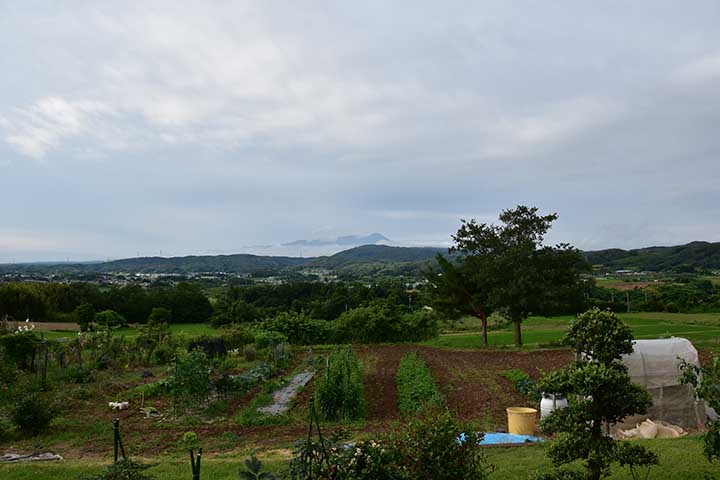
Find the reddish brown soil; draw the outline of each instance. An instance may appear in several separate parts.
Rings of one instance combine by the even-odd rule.
[[[461,418],[483,421],[487,427],[506,428],[507,424],[505,408],[512,406],[529,406],[537,408],[536,404],[532,406],[525,397],[519,393],[511,381],[502,376],[501,372],[511,369],[519,369],[529,374],[532,378],[537,379],[545,372],[561,368],[569,363],[573,357],[570,352],[558,350],[544,350],[528,352],[484,351],[451,351],[426,348],[421,352],[446,396],[448,407],[456,411]]]
[[[489,427],[503,428],[506,424],[505,408],[511,406],[525,406],[529,403],[516,389],[509,380],[499,375],[502,371],[514,368],[524,371],[537,380],[544,371],[551,371],[562,367],[572,360],[572,353],[560,350],[543,350],[527,352],[517,352],[497,350],[451,350],[412,345],[380,345],[363,347],[361,353],[374,361],[374,368],[366,379],[366,396],[368,403],[368,419],[381,421],[400,418],[397,403],[396,372],[399,361],[404,355],[412,351],[420,351],[445,395],[449,408],[457,412],[460,417],[484,422]]]
[[[398,407],[398,396],[396,384],[396,373],[400,359],[409,352],[418,350],[417,346],[403,345],[377,345],[360,347],[360,353],[371,362],[371,372],[366,376],[365,385],[365,394],[368,405],[368,420],[386,420],[397,419],[400,415]]]

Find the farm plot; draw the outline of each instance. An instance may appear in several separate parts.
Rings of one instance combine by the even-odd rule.
[[[421,353],[441,387],[446,398],[448,407],[457,412],[461,418],[482,421],[485,427],[490,429],[507,427],[505,408],[511,406],[533,406],[515,388],[511,381],[501,375],[503,371],[515,368],[525,372],[535,379],[539,378],[543,371],[550,371],[562,367],[572,360],[572,355],[569,351],[555,350],[540,350],[527,352],[479,351],[457,351],[428,348],[422,348]]]

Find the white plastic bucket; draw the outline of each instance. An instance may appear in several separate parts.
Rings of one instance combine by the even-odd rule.
[[[563,397],[551,394],[547,394],[543,393],[541,402],[540,407],[541,419],[552,413],[553,411],[567,407],[568,405],[567,399]]]

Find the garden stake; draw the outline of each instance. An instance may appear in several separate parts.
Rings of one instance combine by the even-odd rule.
[[[320,464],[328,462],[328,457],[321,431],[318,417],[314,405],[314,396],[310,396],[310,406],[309,417],[308,432],[305,455],[307,455],[307,461],[305,464],[306,471],[305,473],[306,477],[311,474],[312,456],[309,452],[310,446],[312,445],[313,427],[313,420],[317,428],[317,431],[322,451],[322,457],[320,460]]]
[[[113,422],[114,444],[114,463],[118,463],[118,449],[122,456],[123,460],[126,460],[126,455],[123,444],[121,439],[119,427],[119,419],[116,418]]]
[[[202,448],[199,448],[196,456],[195,457],[193,449],[190,449],[190,454],[192,473],[192,480],[200,480],[201,460],[202,452]]]

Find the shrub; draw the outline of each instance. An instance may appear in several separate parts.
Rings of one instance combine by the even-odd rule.
[[[317,378],[315,393],[315,404],[321,417],[328,420],[349,420],[363,418],[365,405],[364,396],[363,369],[361,363],[353,349],[350,346],[336,349],[328,358],[326,370]]]
[[[75,308],[73,312],[73,316],[75,320],[79,325],[82,332],[88,331],[95,318],[95,309],[92,304],[87,303],[83,303]]]
[[[301,480],[332,478],[338,480],[485,480],[491,472],[479,443],[481,437],[471,426],[460,423],[446,410],[434,410],[409,423],[399,433],[382,435],[374,439],[357,442],[348,448],[344,443],[345,437],[330,437],[324,450],[318,443],[304,441],[296,445],[288,472],[291,479]],[[324,452],[328,454],[327,462],[323,462]]]
[[[416,480],[481,480],[487,478],[490,470],[487,466],[480,442],[482,435],[475,432],[471,426],[461,424],[446,410],[431,409],[424,412],[421,418],[411,421],[402,433],[393,440],[401,452],[402,464],[409,478]]]
[[[65,372],[66,377],[68,380],[70,382],[78,384],[88,384],[93,382],[95,378],[94,369],[80,365],[74,365],[67,368]]]
[[[439,333],[439,325],[436,314],[432,311],[422,309],[412,313],[404,314],[401,319],[402,327],[402,333],[399,340],[404,341],[422,341],[437,337]]]
[[[100,312],[95,315],[95,322],[100,326],[111,328],[127,326],[127,322],[125,318],[121,315],[113,310],[105,310]]]
[[[199,448],[200,444],[200,438],[197,433],[192,431],[184,432],[179,441],[180,447],[186,450],[195,449]]]
[[[5,361],[11,363],[21,370],[27,370],[31,368],[35,354],[35,345],[40,339],[33,331],[18,330],[16,332],[0,336],[0,351],[4,352]],[[18,328],[25,328],[22,325]]]
[[[333,323],[325,320],[320,320],[314,319],[303,312],[299,313],[290,311],[292,312],[282,312],[270,319],[263,322],[263,330],[280,332],[287,337],[287,341],[293,344],[305,345],[333,343],[335,335],[335,328]]]
[[[168,385],[173,398],[173,407],[176,413],[180,410],[185,411],[190,408],[196,408],[208,398],[210,381],[210,362],[206,354],[200,350],[194,350],[187,353],[182,353],[176,356],[173,365],[169,368]]]
[[[47,429],[50,423],[56,417],[56,411],[54,405],[34,392],[28,395],[23,395],[17,400],[12,409],[11,414],[11,419],[21,432],[35,436]]]
[[[403,415],[412,415],[418,413],[427,407],[444,405],[445,401],[443,396],[428,367],[417,352],[406,354],[401,360],[396,374],[399,399],[399,409]]]
[[[255,339],[252,333],[246,328],[240,325],[226,325],[220,331],[220,336],[224,341],[228,349],[242,348],[244,345],[254,343]]]
[[[156,364],[161,365],[165,365],[171,362],[175,354],[175,349],[171,345],[167,344],[161,344],[154,350],[153,355],[153,359]]]
[[[251,345],[245,345],[243,349],[243,354],[246,361],[251,362],[255,360],[256,358],[256,349],[254,345],[250,344]]]
[[[681,378],[682,383],[691,385],[695,388],[697,396],[706,402],[708,406],[712,408],[716,411],[720,411],[720,357],[714,356],[709,366],[701,367],[688,363],[684,360],[679,363],[683,374]],[[701,436],[704,446],[704,454],[708,461],[720,460],[720,420],[715,420],[709,426],[708,431]]]
[[[256,332],[254,336],[256,348],[261,350],[278,344],[287,341],[287,337],[283,334],[279,332],[273,331],[269,331],[261,330]]]

